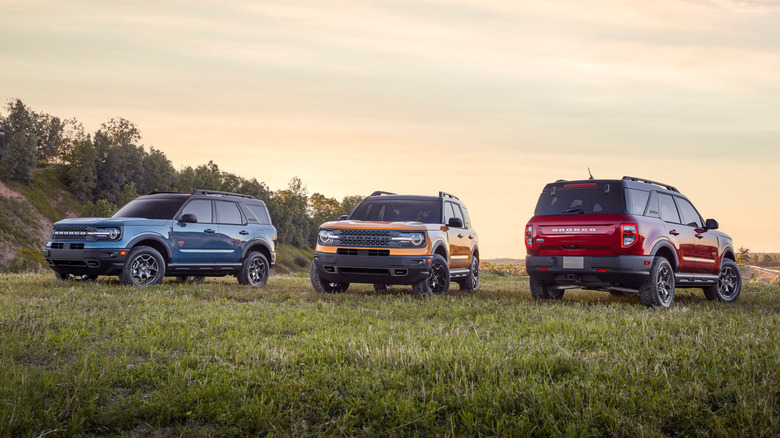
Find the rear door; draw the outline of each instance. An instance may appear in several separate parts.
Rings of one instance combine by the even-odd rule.
[[[660,218],[664,221],[664,225],[667,232],[667,236],[674,244],[678,252],[678,260],[679,266],[678,271],[682,273],[691,273],[695,272],[695,262],[696,258],[695,247],[694,228],[683,224],[681,217],[676,204],[672,196],[664,193],[658,193],[658,205]]]
[[[240,263],[243,251],[252,237],[250,228],[237,203],[230,201],[215,200],[217,221],[219,225],[219,235],[221,251],[221,262],[231,264],[235,264]]]

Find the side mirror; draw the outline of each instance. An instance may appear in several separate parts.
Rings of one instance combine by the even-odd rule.
[[[706,219],[705,224],[705,228],[710,229],[717,229],[720,227],[719,226],[718,222],[714,219]]]
[[[348,219],[348,215],[342,215],[337,219],[340,221]]]
[[[196,215],[189,213],[182,215],[180,221],[186,223],[197,223],[197,219]]]
[[[458,228],[464,228],[463,219],[454,217],[449,219],[448,224],[449,227]]]

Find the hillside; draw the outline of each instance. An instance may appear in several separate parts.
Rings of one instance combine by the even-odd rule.
[[[0,181],[0,272],[35,272],[48,270],[42,255],[42,249],[50,237],[53,223],[64,218],[76,217],[82,206],[59,180],[60,167],[55,165],[34,170],[32,180],[28,183],[12,181]],[[291,245],[280,244],[277,249],[277,266],[273,273],[291,273],[308,270],[313,256],[313,250],[309,248],[297,248]]]

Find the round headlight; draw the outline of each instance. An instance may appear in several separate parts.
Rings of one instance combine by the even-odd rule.
[[[332,231],[328,230],[321,230],[319,233],[319,239],[321,243],[326,244],[331,244],[336,237],[337,239],[337,237]]]
[[[115,228],[112,228],[108,230],[108,235],[109,239],[114,240],[115,240],[119,237],[120,233],[120,230]]]
[[[415,233],[411,235],[411,241],[414,246],[417,246],[423,243],[424,239],[423,235],[418,233]]]

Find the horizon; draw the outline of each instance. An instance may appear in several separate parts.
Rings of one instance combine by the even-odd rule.
[[[341,200],[346,195],[367,195],[376,190],[425,195],[445,191],[457,195],[469,208],[485,259],[524,259],[523,229],[546,182],[587,178],[589,169],[600,180],[631,175],[673,185],[691,200],[704,218],[715,218],[737,247],[749,248],[752,254],[777,252],[780,236],[763,231],[780,228],[780,207],[766,189],[779,183],[776,167],[780,160],[780,101],[772,98],[780,94],[780,7],[772,3],[739,1],[581,2],[566,0],[526,4],[507,2],[349,2],[279,4],[243,1],[106,3],[88,0],[71,3],[31,0],[0,4],[0,63],[0,95],[7,101],[17,97],[34,110],[81,121],[89,134],[113,117],[122,117],[138,125],[144,145],[164,152],[177,169],[213,161],[224,171],[265,182],[272,190],[283,189],[296,175],[314,192]]]

